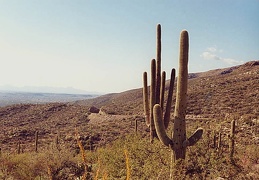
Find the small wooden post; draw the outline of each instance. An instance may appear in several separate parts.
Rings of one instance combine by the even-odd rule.
[[[138,119],[135,119],[135,133],[137,134],[138,123]]]

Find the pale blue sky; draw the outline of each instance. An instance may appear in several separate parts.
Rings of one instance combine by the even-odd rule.
[[[161,22],[162,28],[162,69],[169,73],[172,67],[178,68],[179,35],[182,29],[188,29],[190,40],[189,72],[197,72],[237,65],[252,60],[259,60],[259,0],[253,0],[187,0],[85,0],[0,0],[0,85],[29,86],[73,87],[79,89],[108,93],[125,91],[130,89],[142,87],[142,71],[150,71],[150,60],[156,57],[156,25]]]

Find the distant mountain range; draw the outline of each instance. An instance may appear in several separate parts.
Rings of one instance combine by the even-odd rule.
[[[50,93],[42,93],[22,92],[16,92],[4,91],[0,91],[0,106],[5,106],[15,104],[40,104],[44,103],[63,102],[72,102],[80,100],[85,100],[91,98],[97,97],[99,95],[87,94],[70,94]]]
[[[36,93],[48,93],[65,94],[85,94],[83,95],[94,94],[94,95],[99,94],[99,95],[102,93],[86,91],[84,90],[76,89],[72,87],[57,87],[39,86],[28,86],[18,87],[10,85],[2,85],[4,86],[0,86],[0,92],[19,92]]]
[[[83,91],[84,90],[80,90],[70,87],[65,88],[55,87],[35,87],[29,86],[21,87],[17,87],[6,85],[8,86],[0,86],[0,106],[5,106],[15,104],[26,103],[39,104],[43,103],[62,102],[70,102],[74,101],[83,100],[96,97],[100,95],[100,93]]]

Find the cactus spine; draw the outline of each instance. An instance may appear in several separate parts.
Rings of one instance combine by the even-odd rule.
[[[174,125],[172,138],[168,137],[165,130],[165,126],[162,119],[162,113],[161,106],[158,104],[155,105],[153,110],[155,126],[157,134],[161,142],[167,146],[169,146],[173,150],[174,160],[185,159],[186,151],[187,146],[192,146],[201,138],[203,133],[203,129],[199,128],[195,131],[193,135],[187,139],[186,136],[186,123],[185,118],[187,106],[187,93],[188,71],[188,60],[189,40],[188,33],[186,30],[182,30],[180,38],[180,48],[179,67],[179,71],[177,83],[176,101],[174,117]],[[168,115],[170,118],[170,113]]]
[[[150,93],[150,97],[148,97],[148,89],[147,76],[147,72],[143,72],[143,94],[144,110],[145,118],[147,126],[149,126],[150,130],[150,140],[152,143],[154,138],[156,135],[157,137],[154,123],[153,112],[153,108],[155,104],[160,104],[162,108],[163,106],[164,102],[165,84],[166,74],[163,70],[161,77],[161,26],[159,23],[157,26],[157,60],[153,59],[151,61],[151,78]],[[174,82],[175,77],[175,73],[171,74],[171,82],[167,104],[170,105],[169,110],[166,106],[167,111],[171,112],[170,111],[172,98]],[[167,123],[168,125],[170,113],[169,116],[165,114],[165,123]],[[173,69],[172,72],[176,72]],[[169,113],[164,113],[167,114]]]

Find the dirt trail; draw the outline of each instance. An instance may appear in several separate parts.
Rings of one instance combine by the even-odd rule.
[[[129,121],[127,120],[133,116],[125,115],[107,115],[103,114],[91,113],[88,117],[90,121],[89,120],[89,124],[101,124],[115,122],[121,122],[121,120],[125,120]]]

